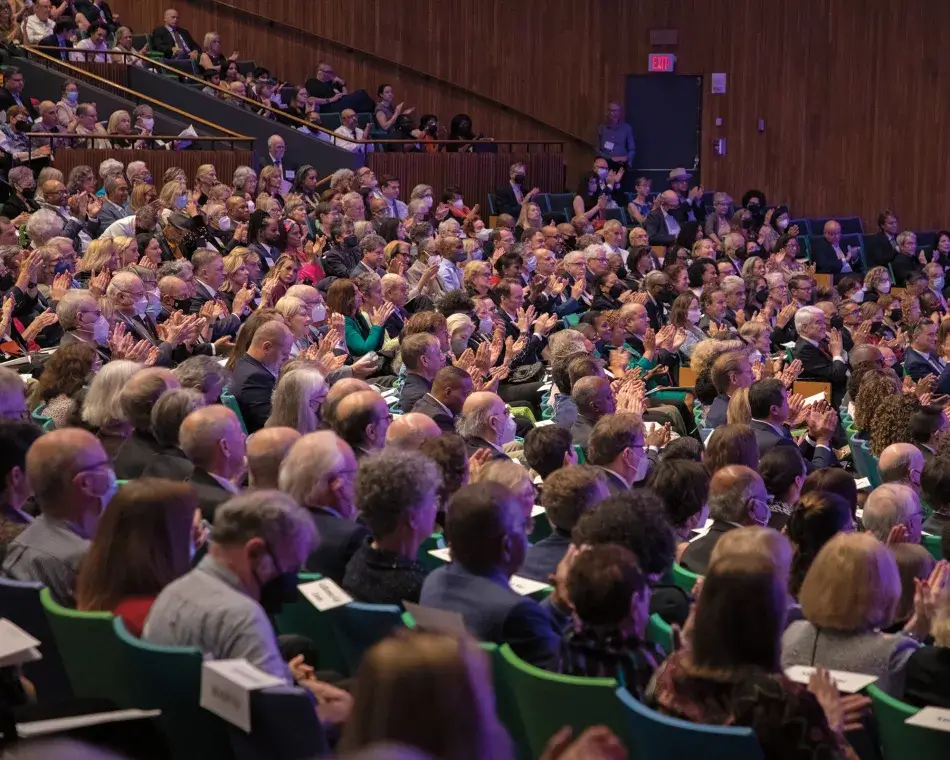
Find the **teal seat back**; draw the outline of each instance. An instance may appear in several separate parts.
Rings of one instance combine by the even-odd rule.
[[[331,610],[324,614],[331,618],[338,645],[350,673],[355,674],[365,652],[378,642],[391,634],[394,629],[403,627],[401,608],[395,605],[382,605],[354,602]]]
[[[234,396],[227,390],[223,390],[220,397],[222,404],[233,411],[239,420],[246,435],[247,429],[240,408]]]
[[[282,634],[297,634],[308,637],[314,642],[318,655],[318,661],[315,665],[315,669],[333,671],[346,676],[352,675],[334,632],[333,622],[327,614],[316,609],[299,591],[297,599],[294,603],[285,603],[276,617],[277,631]],[[320,579],[320,574],[300,574],[297,582],[301,584]]]
[[[876,488],[883,484],[879,471],[877,458],[873,456],[869,447],[869,442],[863,442],[860,447],[860,455],[863,459],[867,472],[867,476],[871,482],[872,488]]]
[[[488,654],[491,659],[496,714],[511,738],[515,748],[517,760],[533,760],[534,756],[531,751],[526,731],[523,724],[516,696],[506,677],[506,663],[497,644],[483,641],[480,646]]]
[[[684,568],[678,564],[674,563],[673,568],[673,580],[675,585],[690,595],[697,581],[701,576],[690,571]]]
[[[204,659],[200,649],[193,647],[164,647],[140,640],[128,632],[120,618],[116,618],[113,623],[114,634],[124,650],[129,673],[135,689],[135,706],[144,709],[161,709],[162,715],[156,720],[169,745],[171,756],[183,760],[224,760],[232,757],[228,725],[214,714],[199,706],[202,663]]]
[[[906,720],[916,714],[919,710],[890,696],[875,685],[870,685],[868,689],[882,750],[883,760],[945,760],[950,754],[950,736],[945,732],[905,724]]]
[[[507,644],[501,647],[504,679],[516,702],[532,757],[540,757],[549,739],[564,726],[571,725],[575,737],[588,727],[602,725],[609,727],[627,747],[632,746],[630,713],[617,697],[618,685],[614,679],[578,677],[557,674],[533,666],[518,658]]]
[[[636,700],[624,688],[617,692],[617,700],[627,709],[632,725],[632,744],[627,745],[630,756],[642,760],[668,760],[672,758],[690,758],[701,757],[705,760],[763,760],[763,754],[752,728],[727,727],[698,724],[669,717],[648,708]]]
[[[56,428],[53,420],[44,414],[46,407],[45,402],[38,405],[31,414],[33,421],[43,428],[44,431],[48,432]]]
[[[921,542],[922,544],[936,561],[940,561],[942,558],[941,536],[927,534],[923,534]]]
[[[120,708],[132,707],[131,685],[122,647],[113,630],[114,616],[108,612],[83,612],[63,607],[54,601],[48,587],[40,591],[40,599],[75,698],[101,698],[111,700]]]
[[[582,447],[578,444],[573,444],[573,447],[577,456],[577,464],[587,464],[586,456]]]
[[[444,534],[440,533],[434,533],[421,543],[417,559],[417,561],[425,568],[427,572],[431,572],[444,564],[444,562],[428,553],[431,551],[445,548]]]
[[[849,443],[855,470],[859,478],[869,478],[867,463],[862,447],[867,442],[863,439],[859,439],[856,435],[852,435],[849,439]]]
[[[674,647],[674,640],[672,627],[657,614],[655,613],[650,616],[647,628],[646,635],[646,639],[660,647],[667,655],[672,654]]]

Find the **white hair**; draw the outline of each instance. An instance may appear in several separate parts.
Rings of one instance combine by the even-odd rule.
[[[785,283],[785,279],[782,273],[778,272],[770,272],[765,275],[766,281],[770,288],[773,288],[777,286]]]
[[[867,531],[883,542],[887,540],[890,530],[898,524],[907,524],[910,517],[921,509],[917,494],[908,486],[892,483],[888,483],[880,486],[872,491],[865,504],[862,517],[862,521]]]
[[[799,309],[795,315],[795,327],[797,332],[801,333],[818,319],[818,317],[824,317],[824,312],[820,309],[814,306],[806,306]]]
[[[267,422],[267,427],[289,427],[303,434],[311,433],[318,429],[319,421],[317,415],[310,405],[310,400],[317,390],[327,385],[321,372],[311,368],[300,368],[287,371],[279,380],[272,395],[272,410]]]
[[[34,246],[45,245],[49,240],[62,234],[64,226],[62,218],[55,212],[49,209],[40,209],[31,215],[26,225],[27,234]]]
[[[583,252],[585,261],[598,257],[605,252],[602,244],[593,244],[586,247]]]
[[[137,283],[142,283],[141,279],[137,275],[127,271],[119,271],[114,274],[106,290],[106,296],[113,301],[117,294],[122,293],[127,293],[131,287]]]
[[[721,279],[720,286],[723,291],[728,293],[740,287],[744,287],[744,282],[741,277],[733,275],[729,275]]]
[[[293,444],[280,465],[278,480],[278,488],[303,506],[321,506],[308,504],[309,497],[318,485],[324,486],[328,476],[336,473],[343,466],[343,455],[339,447],[339,439],[334,432],[320,431],[306,434]]]
[[[57,303],[56,316],[62,329],[68,331],[77,328],[77,316],[81,308],[91,302],[93,306],[98,305],[95,299],[88,290],[76,289],[69,289]]]
[[[124,360],[114,360],[105,364],[93,379],[82,406],[82,421],[95,430],[117,421],[125,421],[119,403],[119,397],[123,388],[135,373],[142,369],[142,364]]]
[[[282,136],[275,134],[269,137],[267,141],[267,146],[269,150],[273,148],[279,141],[282,143],[284,142]]]
[[[101,162],[99,166],[99,177],[104,180],[111,176],[121,175],[124,170],[124,165],[117,160],[109,158]]]

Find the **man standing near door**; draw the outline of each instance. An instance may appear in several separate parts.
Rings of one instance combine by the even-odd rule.
[[[631,170],[635,153],[635,145],[632,130],[628,123],[621,121],[622,105],[618,102],[612,102],[607,105],[605,122],[598,125],[596,141],[594,147],[597,155],[608,160],[611,169],[618,172],[622,167],[626,172],[625,176],[632,182],[633,178]]]

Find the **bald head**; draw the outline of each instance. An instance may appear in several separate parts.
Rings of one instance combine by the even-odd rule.
[[[743,525],[766,524],[769,518],[768,495],[763,481],[760,475],[750,468],[739,465],[730,465],[717,470],[710,483],[708,502],[711,517],[716,520]]]
[[[677,193],[672,190],[668,190],[661,193],[660,198],[660,205],[668,209],[674,209],[678,207],[679,203],[679,199]]]
[[[856,367],[864,363],[869,363],[879,368],[884,366],[883,354],[876,346],[868,344],[861,344],[854,347],[849,354],[849,358],[852,367]]]
[[[285,361],[289,358],[293,340],[292,334],[288,327],[281,321],[272,320],[261,325],[255,333],[247,353],[251,357],[255,359],[276,374]]]
[[[180,447],[196,467],[225,478],[230,478],[239,474],[243,468],[245,459],[245,435],[238,419],[233,411],[221,405],[211,405],[195,411],[188,415],[183,422],[179,433]]]
[[[352,448],[331,431],[319,431],[305,435],[294,444],[280,467],[279,489],[296,500],[300,505],[308,508],[329,507],[346,519],[356,519],[354,484],[358,465]]]
[[[332,426],[332,422],[335,417],[337,408],[340,402],[347,396],[356,392],[372,390],[372,386],[363,380],[358,378],[345,378],[338,381],[331,386],[321,409],[321,418],[328,425]]]
[[[596,421],[607,414],[612,414],[615,410],[615,404],[609,380],[605,378],[594,376],[588,376],[579,379],[573,386],[571,395],[577,406],[579,413]]]
[[[407,449],[418,450],[425,441],[440,436],[442,431],[432,418],[422,413],[412,412],[395,417],[387,432],[386,439],[386,446]]]
[[[919,492],[920,478],[924,468],[925,462],[922,452],[915,446],[909,443],[894,443],[883,450],[879,459],[879,471],[883,483],[895,483],[907,486]]]
[[[36,501],[43,514],[80,523],[86,528],[90,539],[102,506],[98,498],[105,493],[114,477],[109,459],[97,438],[81,428],[65,428],[48,432],[34,442],[27,453],[25,464],[27,478],[33,489]]]
[[[503,434],[507,425],[508,413],[505,403],[498,395],[490,392],[476,392],[468,396],[462,407],[462,412],[457,424],[457,431],[465,439],[481,438],[497,445],[510,441],[502,440],[507,436]]]
[[[246,453],[250,487],[262,489],[278,489],[278,477],[281,464],[294,443],[301,438],[300,432],[295,429],[287,427],[272,427],[259,430],[246,439]]]
[[[346,396],[337,406],[333,423],[333,430],[354,449],[373,450],[383,448],[386,435],[389,424],[390,414],[386,402],[378,392],[371,390],[363,390]]]

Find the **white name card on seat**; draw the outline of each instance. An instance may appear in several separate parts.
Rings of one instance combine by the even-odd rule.
[[[540,505],[533,505],[531,513],[531,517],[534,518],[544,515],[546,511],[544,507]]]
[[[526,596],[533,594],[544,589],[549,588],[549,584],[536,581],[520,576],[515,575],[510,578],[509,585],[515,592],[521,595]]]
[[[556,423],[551,418],[546,420],[541,420],[536,423],[534,427],[540,427],[553,425]]]
[[[857,489],[860,490],[870,488],[871,484],[869,478],[865,477],[856,480],[855,483]]]
[[[251,731],[250,701],[251,691],[285,684],[284,680],[264,672],[243,659],[208,661],[203,662],[199,705],[248,733]]]
[[[430,555],[439,559],[446,563],[451,562],[451,552],[450,548],[446,547],[439,549],[431,550],[428,552]]]
[[[309,602],[321,612],[345,605],[353,601],[352,597],[348,594],[330,578],[323,578],[319,580],[299,585],[298,590]]]
[[[948,732],[950,732],[950,709],[929,706],[922,709],[917,713],[906,720],[904,724]]]
[[[404,600],[403,605],[405,609],[414,618],[417,628],[438,633],[442,633],[454,636],[466,635],[466,631],[463,616],[459,613],[420,605]]]
[[[0,667],[5,667],[27,663],[41,659],[41,654],[37,648],[42,643],[6,618],[2,618],[0,622]]]
[[[849,694],[857,693],[878,680],[876,676],[837,670],[828,670],[832,680],[840,692]],[[791,680],[797,683],[808,685],[810,678],[817,668],[809,666],[794,666],[785,670],[785,675]]]

